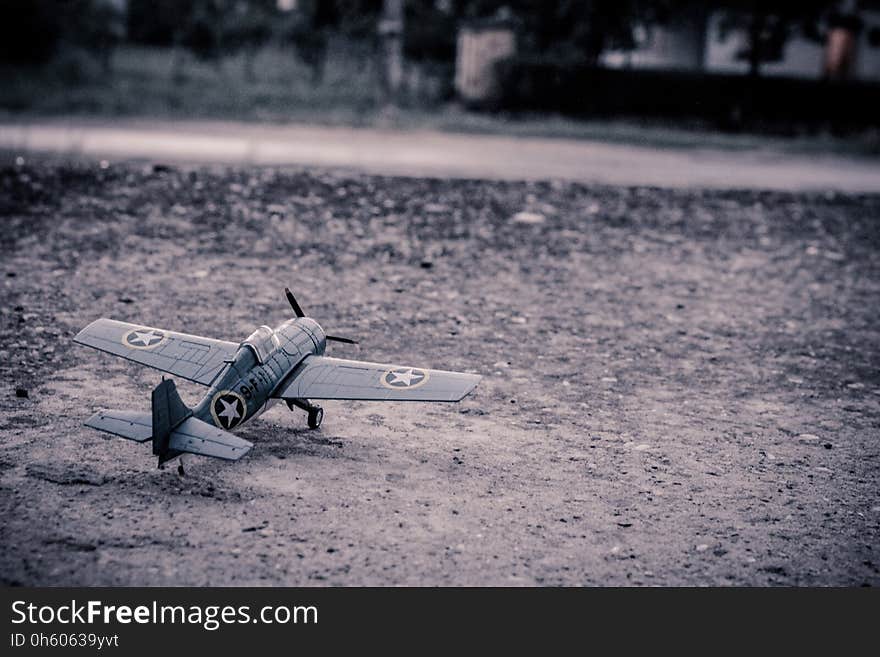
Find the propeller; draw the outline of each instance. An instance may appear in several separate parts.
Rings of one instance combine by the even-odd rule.
[[[290,304],[297,318],[307,317],[292,293],[289,288],[286,287],[284,291],[288,301]],[[337,336],[325,335],[326,340],[355,345],[359,344],[358,341],[348,338]]]
[[[286,287],[284,291],[287,298],[293,310],[294,310],[295,316],[301,318],[306,316],[302,309],[299,305],[290,289]]]
[[[325,335],[326,340],[355,345],[359,344],[358,341],[351,339],[343,337],[329,335]]]

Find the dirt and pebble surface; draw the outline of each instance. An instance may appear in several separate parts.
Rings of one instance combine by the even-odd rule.
[[[880,197],[595,187],[564,183],[518,183],[389,178],[340,171],[204,168],[7,160],[0,173],[2,292],[0,307],[0,577],[6,585],[110,585],[558,585],[875,585],[880,583]],[[97,408],[145,409],[161,374],[73,344],[71,337],[100,315],[237,341],[259,324],[280,322],[290,315],[281,290],[287,284],[328,331],[361,339],[361,347],[333,346],[335,355],[479,372],[485,377],[471,398],[454,405],[326,402],[323,428],[309,432],[303,415],[279,406],[240,430],[256,447],[236,465],[193,456],[182,479],[173,468],[158,471],[147,447],[91,431],[81,424]],[[196,402],[200,387],[180,384],[185,401]]]

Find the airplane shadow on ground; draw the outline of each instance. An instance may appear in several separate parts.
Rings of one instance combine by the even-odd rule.
[[[329,434],[324,434],[321,429],[315,430],[307,428],[289,428],[273,423],[256,421],[236,434],[254,443],[252,450],[245,458],[258,461],[269,456],[282,459],[300,456],[311,456],[325,458],[352,458],[342,453],[343,441]]]

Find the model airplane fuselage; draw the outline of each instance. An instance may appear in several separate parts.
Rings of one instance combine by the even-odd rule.
[[[274,328],[262,325],[240,344],[105,319],[96,320],[77,335],[75,341],[207,386],[209,391],[192,410],[181,401],[173,382],[164,380],[153,392],[151,414],[128,411],[100,411],[85,422],[88,426],[140,442],[151,440],[160,464],[185,452],[236,460],[250,450],[252,443],[228,433],[282,400],[292,409],[307,410],[309,427],[319,428],[324,412],[309,399],[344,399],[408,401],[459,401],[478,384],[478,375],[324,357],[327,340],[354,344],[353,340],[327,335],[316,321],[305,316],[291,293],[285,290],[296,316]]]
[[[297,318],[285,322],[274,329],[262,325],[243,342],[229,366],[209,389],[205,397],[193,410],[193,416],[228,430],[234,428],[255,417],[275,404],[281,398],[272,396],[278,387],[308,355],[323,355],[326,349],[326,335],[318,323],[309,318]],[[318,409],[310,414],[309,423],[315,428],[320,425],[322,414],[319,407],[307,405],[304,400],[296,400],[303,401],[304,410]]]

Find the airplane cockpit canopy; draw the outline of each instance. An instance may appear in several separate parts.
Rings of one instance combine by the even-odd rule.
[[[268,326],[264,326],[259,327],[242,342],[240,346],[250,348],[254,353],[259,364],[263,364],[280,346],[280,340],[272,329]]]

